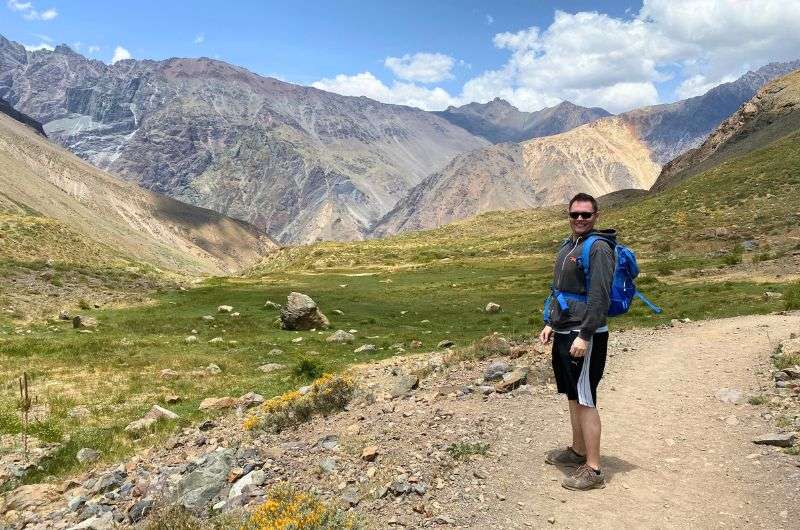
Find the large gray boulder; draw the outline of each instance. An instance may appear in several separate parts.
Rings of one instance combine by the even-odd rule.
[[[234,452],[230,449],[219,449],[207,455],[204,462],[186,476],[178,483],[176,491],[176,502],[188,509],[194,511],[202,510],[221,490],[226,484],[228,474],[234,462]]]
[[[287,304],[280,312],[281,328],[287,330],[295,330],[326,329],[330,323],[328,319],[319,309],[313,299],[303,293],[291,292],[287,298]]]

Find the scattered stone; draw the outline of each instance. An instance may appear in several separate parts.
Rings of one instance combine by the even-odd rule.
[[[262,404],[265,400],[264,396],[261,395],[254,392],[248,392],[239,398],[239,403],[242,407],[246,409],[254,406]]]
[[[716,397],[721,401],[725,403],[737,403],[741,400],[743,396],[741,390],[736,389],[723,388],[716,392]]]
[[[417,340],[412,340],[410,343],[410,348],[413,349],[418,349],[422,348],[423,344],[421,341]]]
[[[282,306],[270,300],[267,300],[264,305],[264,308],[269,309],[276,310],[280,310]]]
[[[319,440],[318,445],[325,449],[334,451],[339,449],[339,436],[331,434],[326,436]]]
[[[419,384],[419,378],[415,375],[401,375],[394,379],[390,392],[391,397],[395,399],[403,396],[412,390],[417,388]]]
[[[511,354],[511,346],[508,340],[497,334],[493,334],[482,338],[476,345],[476,349],[484,354],[495,355],[501,355],[505,356]]]
[[[549,517],[547,520],[547,522],[551,524],[555,524],[556,520],[555,517]]]
[[[787,376],[787,380],[795,380],[800,379],[800,366],[794,364],[794,366],[786,368],[782,371]]]
[[[218,398],[211,397],[203,399],[199,406],[199,410],[218,410],[234,408],[238,405],[238,399],[231,397],[224,397]]]
[[[742,244],[742,248],[746,251],[752,251],[758,248],[760,243],[756,240],[746,240],[741,243]]]
[[[170,369],[162,369],[159,374],[162,379],[175,379],[179,377],[180,377],[180,373],[174,370]]]
[[[156,424],[157,420],[153,418],[141,418],[143,419],[136,420],[128,424],[125,428],[125,432],[135,435],[139,435],[147,431],[151,430],[154,425]]]
[[[210,315],[206,315],[201,318],[205,321],[211,322],[210,321],[215,321],[215,317],[214,317]]]
[[[234,312],[229,315],[233,318],[238,318],[240,317],[240,313],[238,312]]]
[[[375,460],[379,454],[379,448],[376,446],[368,446],[363,449],[361,457],[363,461],[371,462],[375,461]]]
[[[114,527],[115,520],[114,522],[112,511],[105,511],[89,518],[76,525],[71,527],[70,530],[109,530]]]
[[[151,418],[157,420],[164,419],[171,420],[175,420],[179,419],[178,414],[157,405],[153,405],[152,407],[144,417],[145,418]]]
[[[503,375],[503,380],[495,385],[495,392],[502,393],[508,392],[526,383],[529,371],[527,368],[518,368],[513,371]]]
[[[275,348],[270,350],[267,354],[269,356],[280,356],[284,355],[284,351],[280,349]]]
[[[195,469],[180,480],[176,487],[176,502],[191,510],[201,510],[216,496],[225,485],[228,474],[234,462],[234,452],[230,449],[219,449],[206,456],[205,460]]]
[[[319,464],[320,469],[323,473],[330,474],[334,473],[336,469],[336,460],[330,457],[326,457],[321,460]],[[374,469],[373,467],[369,469]]]
[[[349,487],[344,490],[341,497],[344,502],[349,506],[355,506],[361,501],[361,497],[357,489],[352,487]]]
[[[194,343],[198,341],[198,337],[195,335],[190,335],[185,338],[185,342],[188,343]]]
[[[484,381],[490,382],[491,381],[498,381],[502,379],[505,374],[511,371],[511,368],[509,364],[503,361],[495,361],[490,364],[485,371],[484,376]]]
[[[281,325],[282,329],[290,330],[326,329],[330,324],[328,319],[319,309],[314,301],[307,295],[301,293],[293,292],[288,295],[286,307],[281,309],[280,313]]]
[[[82,448],[76,453],[76,458],[80,464],[87,464],[92,463],[96,461],[100,458],[100,453],[94,449],[88,448]]]
[[[154,500],[151,498],[145,498],[140,500],[133,505],[128,512],[128,515],[134,524],[140,521],[150,513],[154,504]]]
[[[781,299],[783,298],[783,294],[779,292],[765,291],[764,294],[766,298],[771,299]]]
[[[451,340],[446,339],[441,341],[437,344],[437,348],[449,348],[454,346],[456,344]]]
[[[166,395],[164,399],[165,403],[170,404],[175,404],[180,402],[181,401],[181,397],[175,394],[168,394],[170,395]]]
[[[118,469],[101,477],[94,485],[91,490],[94,495],[107,492],[121,487],[127,478],[127,473],[119,469]]]
[[[372,352],[376,350],[376,346],[373,344],[365,344],[354,350],[354,353],[359,353]]]
[[[761,445],[768,445],[780,447],[792,447],[796,440],[796,435],[793,433],[774,433],[772,434],[763,435],[753,439],[753,443]]]
[[[233,311],[233,307],[229,305],[219,305],[217,309],[218,313],[230,313]]]
[[[217,364],[211,363],[203,369],[204,372],[209,375],[217,375],[221,373],[222,371],[220,367]]]
[[[489,302],[485,307],[485,312],[488,313],[496,313],[500,312],[502,308],[499,304],[493,302]]]
[[[337,330],[337,331],[325,339],[327,342],[336,343],[352,343],[355,339],[354,335],[343,330]]]
[[[293,339],[292,338],[291,342],[296,343],[302,342],[303,341],[303,337],[297,337]]]
[[[72,318],[70,314],[67,310],[61,310],[59,313],[58,318],[59,320],[66,321],[72,320]]]
[[[202,432],[206,432],[211,430],[217,427],[217,423],[211,420],[206,420],[204,421],[198,425],[198,430]]]
[[[266,475],[264,471],[260,470],[254,470],[244,476],[236,481],[231,488],[228,495],[228,498],[232,498],[242,494],[246,488],[253,486],[261,486],[266,480]]]
[[[85,419],[89,417],[90,413],[89,409],[85,406],[80,405],[74,407],[68,411],[68,415],[70,418]]]
[[[265,373],[271,373],[280,370],[284,369],[286,366],[282,364],[278,363],[268,363],[258,367],[258,371],[259,370]]]
[[[332,312],[332,313],[340,316],[344,314],[342,310],[336,309],[335,308]]]
[[[77,315],[72,319],[73,327],[74,329],[87,330],[95,330],[98,326],[98,322],[96,318],[87,316]]]

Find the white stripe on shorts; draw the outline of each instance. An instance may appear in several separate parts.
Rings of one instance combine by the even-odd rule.
[[[582,369],[577,383],[578,401],[581,405],[594,408],[595,406],[591,390],[590,373],[590,367],[593,338],[589,343],[586,354],[584,356]]]

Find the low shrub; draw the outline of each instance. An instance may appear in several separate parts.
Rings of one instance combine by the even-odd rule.
[[[485,442],[459,442],[451,444],[447,449],[447,451],[455,460],[467,460],[474,455],[486,455],[489,447],[489,444]]]
[[[346,513],[321,501],[309,493],[299,491],[290,485],[286,484],[278,484],[269,490],[266,501],[259,505],[251,514],[247,522],[242,526],[243,530],[271,530],[275,529],[288,530],[353,530],[361,528],[359,521],[351,514]]]
[[[295,375],[309,379],[315,379],[321,376],[323,372],[322,364],[318,360],[307,358],[301,358],[293,370]]]
[[[791,310],[800,309],[800,282],[796,282],[789,287],[784,294],[784,304],[786,310]]]
[[[306,422],[316,414],[326,415],[343,409],[352,398],[356,387],[354,380],[350,376],[325,374],[312,383],[310,391],[304,395],[297,391],[292,391],[268,400],[261,405],[249,416],[243,421],[243,429],[250,430],[259,428],[275,432],[279,432],[287,427]]]

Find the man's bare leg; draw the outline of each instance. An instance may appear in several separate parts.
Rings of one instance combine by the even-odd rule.
[[[587,465],[599,471],[600,467],[600,451],[601,429],[601,421],[597,408],[584,406],[576,403],[577,415],[579,422],[584,444],[586,451]]]
[[[572,449],[577,453],[581,455],[586,455],[586,446],[585,442],[578,410],[578,402],[574,400],[568,400],[572,432]]]

